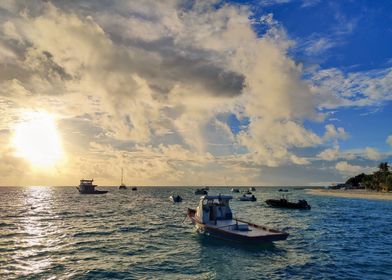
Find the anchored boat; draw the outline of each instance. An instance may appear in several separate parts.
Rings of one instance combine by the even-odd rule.
[[[203,188],[195,190],[195,195],[206,195],[208,194],[208,190],[204,189],[206,188]]]
[[[202,196],[196,210],[188,208],[187,216],[196,227],[198,232],[215,237],[236,242],[241,242],[260,243],[278,241],[287,239],[288,233],[269,228],[265,226],[255,224],[238,219],[233,219],[233,215],[229,203],[233,196],[217,195],[219,196]]]
[[[253,201],[251,202],[257,201],[257,198],[250,192],[248,192],[237,198],[240,201]]]
[[[169,198],[173,203],[182,202],[182,197],[179,195],[171,195]]]
[[[305,210],[309,210],[312,208],[311,207],[307,202],[306,200],[298,200],[298,202],[291,202],[286,199],[287,198],[282,198],[280,199],[269,199],[265,201],[269,206],[279,208],[301,209]]]
[[[103,191],[95,190],[95,187],[98,185],[93,185],[93,179],[90,180],[86,179],[82,179],[81,181],[80,179],[80,184],[77,188],[81,194],[104,194],[108,192],[109,191]]]
[[[123,168],[121,168],[121,183],[119,187],[120,191],[122,189],[127,189],[126,185],[124,184],[123,177]]]

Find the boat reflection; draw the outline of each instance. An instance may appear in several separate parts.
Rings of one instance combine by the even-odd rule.
[[[214,250],[226,250],[224,249],[230,250],[234,249],[249,252],[271,251],[272,252],[285,252],[273,243],[272,242],[268,243],[251,244],[245,243],[231,242],[227,242],[227,240],[215,238],[210,238],[207,236],[198,234],[196,238],[202,247],[202,250],[206,250],[208,248]]]

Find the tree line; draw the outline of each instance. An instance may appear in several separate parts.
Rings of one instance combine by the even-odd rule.
[[[365,187],[365,189],[377,191],[392,191],[392,173],[389,166],[387,162],[381,162],[378,166],[379,170],[371,174],[366,174],[362,173],[356,176],[349,178],[345,183],[354,187]]]

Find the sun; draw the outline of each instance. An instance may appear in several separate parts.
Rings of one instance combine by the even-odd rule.
[[[15,149],[16,156],[24,158],[31,163],[34,167],[43,168],[48,168],[53,167],[63,159],[64,155],[59,134],[57,129],[57,125],[54,117],[52,114],[45,112],[29,112],[22,115],[22,121],[16,124],[14,128],[14,134],[12,140],[12,144]]]

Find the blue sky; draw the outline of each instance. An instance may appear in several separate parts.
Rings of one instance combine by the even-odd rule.
[[[81,178],[95,178],[101,184],[117,184],[122,168],[134,185],[220,185],[229,182],[233,185],[324,185],[342,181],[360,172],[373,172],[380,161],[392,161],[392,130],[390,124],[392,113],[392,1],[261,0],[255,1],[136,1],[94,2],[86,0],[76,1],[22,1],[0,1],[0,111],[3,117],[0,121],[1,146],[0,185],[31,184],[73,184]],[[51,130],[29,129],[45,122]]]

